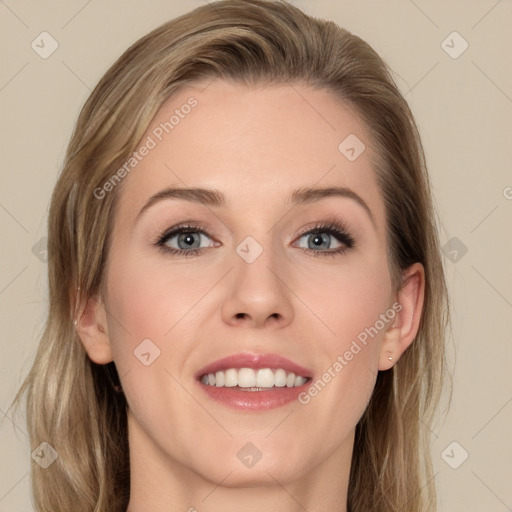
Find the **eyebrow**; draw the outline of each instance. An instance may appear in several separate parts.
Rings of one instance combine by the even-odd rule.
[[[163,200],[178,199],[189,201],[212,207],[223,207],[227,206],[227,200],[223,193],[218,190],[194,187],[190,188],[176,187],[168,187],[151,196],[144,205],[138,214],[136,221],[140,218],[142,214],[155,204]],[[367,213],[375,227],[375,220],[371,210],[363,198],[351,189],[346,187],[336,187],[314,188],[303,187],[293,191],[287,203],[292,206],[303,204],[308,204],[330,197],[341,197],[351,199],[361,206]]]

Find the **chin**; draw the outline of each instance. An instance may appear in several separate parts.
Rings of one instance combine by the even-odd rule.
[[[196,468],[196,472],[200,473],[203,477],[217,485],[221,480],[223,486],[232,488],[247,487],[262,485],[275,485],[276,480],[283,484],[297,479],[307,472],[307,468],[312,466],[299,453],[293,454],[278,448],[271,450],[268,446],[260,451],[255,444],[249,441],[245,443],[237,442],[233,449],[221,453],[209,454],[202,462],[201,466]]]

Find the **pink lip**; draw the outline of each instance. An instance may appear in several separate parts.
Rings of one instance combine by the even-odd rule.
[[[231,408],[248,411],[258,411],[272,409],[283,406],[298,399],[299,394],[309,387],[312,376],[312,372],[284,357],[274,354],[258,354],[242,353],[218,360],[206,366],[195,374],[197,384],[209,397]],[[228,369],[229,368],[270,368],[274,369],[281,368],[289,372],[308,378],[304,385],[296,387],[276,387],[263,391],[249,391],[236,387],[220,387],[205,385],[200,380],[202,376],[206,374]]]
[[[254,368],[252,369],[267,368],[276,369],[280,368],[304,377],[312,377],[311,371],[282,356],[275,354],[260,354],[242,353],[220,359],[208,365],[195,374],[195,378],[200,379],[204,374],[213,373],[231,368]]]

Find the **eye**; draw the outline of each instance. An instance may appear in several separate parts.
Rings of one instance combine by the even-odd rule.
[[[185,226],[178,226],[171,228],[161,235],[155,243],[159,247],[165,252],[177,255],[184,255],[186,256],[198,254],[205,248],[213,246],[215,243],[208,243],[207,240],[212,240],[205,230],[196,226],[187,225]]]
[[[341,224],[329,222],[317,225],[305,233],[302,234],[299,239],[299,248],[316,256],[332,256],[343,253],[355,246],[355,241],[345,228]]]
[[[318,224],[301,234],[299,238],[298,248],[314,256],[333,256],[342,254],[351,248],[355,246],[355,241],[341,221]],[[200,254],[207,248],[221,245],[213,240],[204,227],[187,224],[175,226],[167,230],[157,238],[154,244],[165,253],[180,256],[191,256]]]

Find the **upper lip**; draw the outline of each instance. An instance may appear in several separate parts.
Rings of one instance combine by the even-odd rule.
[[[239,353],[215,361],[209,364],[196,373],[196,378],[200,379],[203,375],[232,368],[251,368],[255,369],[266,368],[276,369],[281,368],[288,372],[292,372],[298,375],[308,378],[312,376],[311,370],[305,368],[285,357],[277,354],[271,354],[263,353],[259,354],[253,353]]]

